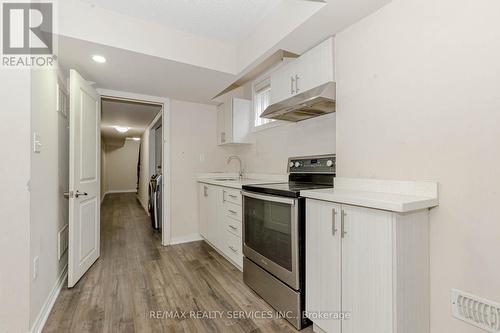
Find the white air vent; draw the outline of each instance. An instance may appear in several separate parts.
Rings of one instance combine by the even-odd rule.
[[[500,304],[495,302],[478,297],[456,289],[452,289],[451,293],[452,309],[453,316],[470,324],[493,333],[500,333]]]
[[[66,251],[68,247],[68,236],[69,238],[68,231],[68,224],[67,224],[59,231],[58,236],[58,260],[60,260],[63,255]]]

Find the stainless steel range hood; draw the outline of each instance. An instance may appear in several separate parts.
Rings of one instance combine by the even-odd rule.
[[[271,105],[262,113],[261,117],[264,118],[289,121],[296,122],[311,118],[330,113],[335,112],[336,86],[335,82],[329,82],[314,88],[303,92],[278,103]]]

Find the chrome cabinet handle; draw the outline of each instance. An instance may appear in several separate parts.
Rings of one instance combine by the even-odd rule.
[[[229,225],[229,227],[233,230],[237,230],[237,227],[232,226],[234,225]]]
[[[237,212],[233,210],[228,210],[229,212],[233,214],[237,214]]]
[[[208,196],[208,192],[206,191],[208,191],[208,187],[206,186],[204,186],[204,196],[207,197]]]
[[[237,196],[235,195],[230,194],[228,195],[232,198],[237,198]]]
[[[75,198],[78,198],[80,196],[86,196],[89,194],[86,192],[80,192],[77,190],[75,194]]]
[[[234,247],[230,246],[229,247],[233,252],[237,253],[238,252]]]
[[[344,238],[347,233],[345,230],[345,216],[347,216],[347,215],[344,210],[342,210],[341,215],[341,237]]]
[[[291,78],[291,87],[290,91],[293,96],[294,92],[295,94],[294,87],[295,80],[293,76]]]
[[[299,80],[299,76],[297,75],[295,75],[295,92],[297,93],[299,92],[299,88],[298,84]]]
[[[336,218],[337,212],[335,208],[333,208],[332,211],[332,235],[335,236],[335,235],[338,230],[336,227]]]

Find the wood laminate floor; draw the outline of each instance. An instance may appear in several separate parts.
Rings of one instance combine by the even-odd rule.
[[[232,332],[296,332],[283,318],[264,319],[273,309],[248,288],[243,282],[241,273],[203,241],[164,247],[160,245],[160,235],[150,227],[150,220],[133,194],[110,194],[103,202],[101,213],[101,256],[74,288],[62,290],[45,325],[44,332]],[[310,327],[300,332],[312,332]]]

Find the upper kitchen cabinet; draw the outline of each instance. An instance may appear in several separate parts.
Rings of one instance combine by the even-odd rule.
[[[300,93],[319,86],[325,83],[335,81],[334,54],[334,39],[331,37],[303,54],[295,60],[281,67],[271,74],[271,104],[275,104]]]
[[[248,144],[248,136],[250,132],[251,118],[251,101],[249,100],[232,97],[228,99],[218,107],[217,121],[218,121],[218,145],[233,144]]]

